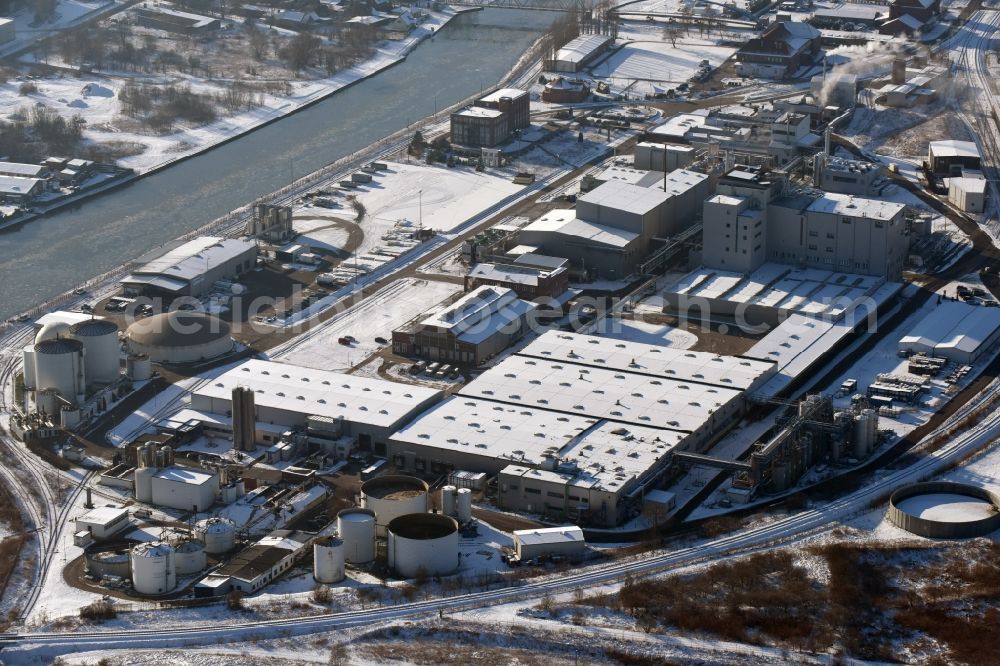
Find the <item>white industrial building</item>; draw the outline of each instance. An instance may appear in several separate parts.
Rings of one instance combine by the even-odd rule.
[[[907,256],[909,245],[903,204],[842,194],[806,192],[781,196],[781,182],[759,168],[735,167],[719,180],[716,194],[704,202],[703,225],[703,265],[707,268],[750,273],[768,261],[814,268],[882,276],[892,280],[899,278]]]
[[[252,240],[202,236],[181,244],[143,263],[122,281],[126,295],[172,298],[183,296],[199,297],[209,291],[217,281],[233,279],[255,267],[258,247]]]
[[[606,181],[579,198],[575,210],[553,210],[523,228],[519,235],[519,243],[537,247],[545,253],[568,258],[582,269],[598,276],[618,279],[631,275],[638,263],[652,250],[654,241],[661,241],[680,233],[693,225],[701,214],[702,203],[709,193],[708,175],[679,168],[668,173],[654,172],[649,177],[626,171],[608,172]]]
[[[517,530],[513,532],[514,549],[517,559],[522,561],[549,556],[579,557],[584,554],[586,547],[583,531],[579,527],[573,526],[558,527],[523,530]]]
[[[931,356],[943,357],[956,363],[973,364],[1000,339],[1000,309],[973,305],[958,301],[944,301],[914,327],[913,332],[901,338],[898,344],[899,351],[909,353],[921,352]]]
[[[151,502],[155,505],[189,511],[196,513],[205,511],[212,506],[219,491],[219,477],[217,473],[211,473],[186,467],[173,466],[153,471],[151,478]],[[151,468],[139,468],[137,471]]]
[[[252,545],[238,553],[195,586],[195,596],[221,596],[233,590],[237,590],[245,594],[255,593],[280,576],[304,556],[315,539],[315,535],[301,531],[276,530]]]
[[[106,540],[121,532],[130,525],[128,508],[98,507],[75,519],[75,526],[76,532],[75,539],[85,533],[95,540]]]
[[[928,148],[927,165],[932,173],[948,176],[960,176],[964,170],[969,169],[977,170],[981,169],[981,156],[978,146],[972,141],[949,140],[929,141]]]
[[[613,38],[606,36],[605,35],[581,35],[570,41],[557,51],[553,58],[545,61],[545,70],[550,71],[568,73],[574,73],[582,70],[613,43]]]
[[[678,144],[663,144],[648,142],[638,142],[634,152],[634,165],[636,169],[662,172],[685,168],[694,162],[696,150],[693,146]]]
[[[948,201],[964,212],[971,213],[982,213],[985,208],[987,181],[981,177],[964,176],[948,178]]]
[[[618,525],[669,463],[672,450],[701,450],[744,413],[744,393],[753,391],[774,372],[774,362],[727,357],[550,330],[524,349],[481,375],[455,395],[431,409],[391,436],[388,452],[398,467],[440,473],[452,468],[500,474],[500,503],[505,509],[538,513],[558,518],[585,519],[598,525]]]
[[[388,436],[414,415],[440,399],[441,391],[415,385],[392,382],[380,379],[305,368],[281,363],[253,359],[247,361],[193,391],[191,399],[191,408],[213,419],[232,411],[232,390],[240,385],[253,389],[257,423],[263,428],[258,431],[258,444],[264,443],[263,436],[269,425],[304,430],[308,436],[320,439],[353,438],[363,450],[384,452]]]

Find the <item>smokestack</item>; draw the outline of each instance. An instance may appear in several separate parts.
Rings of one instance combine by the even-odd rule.
[[[86,495],[85,508],[89,509],[93,509],[92,496],[92,491],[90,488],[86,488]]]

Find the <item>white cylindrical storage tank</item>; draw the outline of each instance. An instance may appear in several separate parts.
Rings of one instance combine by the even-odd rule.
[[[150,358],[144,354],[132,354],[127,357],[126,364],[126,373],[129,378],[134,381],[144,381],[150,379],[152,375],[152,366]]]
[[[57,322],[50,322],[42,326],[36,334],[33,343],[37,344],[43,341],[70,337],[70,323],[59,321]]]
[[[168,544],[160,542],[138,544],[132,550],[130,556],[133,586],[137,593],[154,595],[170,593],[176,586],[176,577],[175,554],[174,549]]]
[[[75,401],[78,394],[83,392],[82,380],[84,372],[83,344],[78,341],[66,338],[57,338],[42,341],[35,344],[35,389],[40,390],[53,389],[59,392],[66,400]]]
[[[854,453],[856,457],[865,457],[871,452],[875,445],[877,438],[877,432],[878,416],[876,411],[871,409],[864,409],[857,417],[854,426]]]
[[[189,539],[185,539],[175,546],[175,566],[177,575],[182,576],[198,573],[206,568],[207,562],[205,547],[197,541]]]
[[[343,540],[345,561],[354,564],[366,564],[372,562],[375,558],[376,516],[372,510],[355,508],[339,511],[337,519],[339,537]]]
[[[118,327],[114,322],[103,319],[91,319],[74,324],[70,329],[71,336],[83,344],[86,356],[85,376],[88,385],[112,383],[118,379],[120,368],[121,347],[118,336],[119,331]]]
[[[344,540],[333,536],[318,540],[314,544],[313,552],[314,562],[314,577],[317,582],[327,584],[342,581],[345,577],[345,563]]]
[[[461,524],[469,523],[472,519],[472,493],[470,489],[466,488],[462,488],[457,491],[456,509],[458,522]]]
[[[450,574],[456,571],[459,565],[459,545],[458,524],[455,519],[439,514],[418,513],[397,517],[387,526],[387,546],[388,566],[398,575],[405,578],[412,578],[420,576],[436,576]]]
[[[385,536],[388,523],[398,516],[427,512],[429,487],[427,483],[415,477],[400,475],[387,475],[370,479],[361,485],[361,498],[362,506],[375,512],[378,536]]]
[[[213,517],[197,522],[194,532],[196,538],[203,543],[207,553],[215,555],[229,552],[235,547],[236,531],[235,525],[231,520],[221,517]]]
[[[452,485],[447,485],[441,488],[441,512],[445,515],[452,516],[456,516],[456,494],[457,488]]]
[[[138,501],[148,503],[152,501],[152,479],[159,470],[155,467],[140,467],[135,470],[134,477],[134,485],[135,497]]]

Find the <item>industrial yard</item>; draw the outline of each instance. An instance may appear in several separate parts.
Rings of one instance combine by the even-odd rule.
[[[506,77],[416,123],[299,179],[289,159],[287,184],[163,245],[150,246],[114,270],[0,325],[0,526],[0,662],[63,663],[611,664],[880,662],[990,664],[986,639],[1000,609],[996,556],[1000,514],[1000,200],[990,44],[1000,13],[988,5],[951,6],[895,0],[885,6],[798,3],[717,5],[668,0],[573,10],[543,7],[555,19]],[[324,2],[309,5],[95,6],[94,13],[36,17],[40,38],[29,41],[23,15],[0,28],[18,67],[49,68],[39,77],[6,82],[8,118],[19,113],[14,97],[82,116],[80,146],[114,138],[119,167],[146,173],[372,75],[427,42],[449,40],[448,22],[503,42],[503,29],[474,17],[524,9],[508,5]],[[12,152],[0,167],[11,207],[78,192],[113,174],[96,161]],[[151,129],[168,107],[206,101],[237,81],[255,90],[243,111]],[[116,37],[116,51],[88,52],[86,29]],[[181,85],[186,91],[150,96],[149,86]],[[155,67],[174,48],[186,59]]]

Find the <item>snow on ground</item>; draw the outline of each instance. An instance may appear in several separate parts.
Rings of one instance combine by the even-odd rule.
[[[403,40],[378,42],[374,55],[367,60],[326,78],[291,82],[292,92],[291,96],[263,95],[263,105],[245,112],[225,117],[198,127],[178,127],[175,131],[162,135],[122,131],[110,125],[118,113],[117,95],[120,89],[132,81],[132,77],[122,75],[67,77],[34,80],[40,92],[27,96],[19,96],[19,82],[12,81],[0,86],[0,114],[8,115],[22,107],[40,103],[68,117],[79,113],[86,121],[85,138],[98,142],[112,141],[142,144],[147,148],[142,154],[119,159],[120,166],[146,172],[183,157],[189,156],[290,113],[399,62],[421,41],[445,25],[456,13],[451,9],[441,12],[428,12],[428,17]],[[216,95],[223,90],[223,85],[179,74],[171,78],[173,83],[189,85],[194,92]],[[60,5],[82,8],[97,8],[99,4],[90,4],[77,0],[64,0]],[[89,85],[95,91],[88,94],[82,91]]]
[[[633,84],[628,90],[629,94],[642,96],[662,91],[666,87],[672,87],[688,80],[696,73],[702,60],[707,60],[712,67],[717,67],[733,55],[735,48],[718,46],[712,41],[688,36],[678,40],[676,48],[666,41],[635,41],[628,43],[591,69],[593,77],[610,79],[623,87]],[[636,36],[643,40],[649,40],[649,35]]]
[[[906,513],[923,519],[950,522],[970,522],[980,520],[993,515],[996,511],[989,502],[964,495],[949,493],[931,493],[907,498],[897,504],[897,508]]]
[[[617,318],[605,317],[598,324],[593,333],[599,335],[615,339],[671,347],[679,349],[689,349],[697,343],[697,338],[694,334],[666,325],[657,324],[636,320],[625,320]]]
[[[95,0],[91,2],[84,0],[56,0],[53,18],[39,25],[35,25],[34,3],[24,3],[18,11],[7,18],[14,18],[15,30],[15,39],[0,46],[0,57],[22,49],[36,41],[49,36],[99,14],[112,11],[119,3],[112,1]]]
[[[309,206],[295,209],[294,214],[293,229],[300,234],[296,239],[295,243],[315,248],[322,248],[336,251],[344,248],[349,238],[348,223],[342,220],[351,216],[342,211]]]
[[[390,340],[392,331],[449,297],[462,291],[461,285],[445,282],[409,278],[394,282],[360,303],[335,316],[320,326],[272,352],[270,358],[296,365],[327,370],[347,370],[381,349],[383,345],[374,341],[375,336]],[[339,344],[338,338],[352,336],[358,341],[348,346]]]

